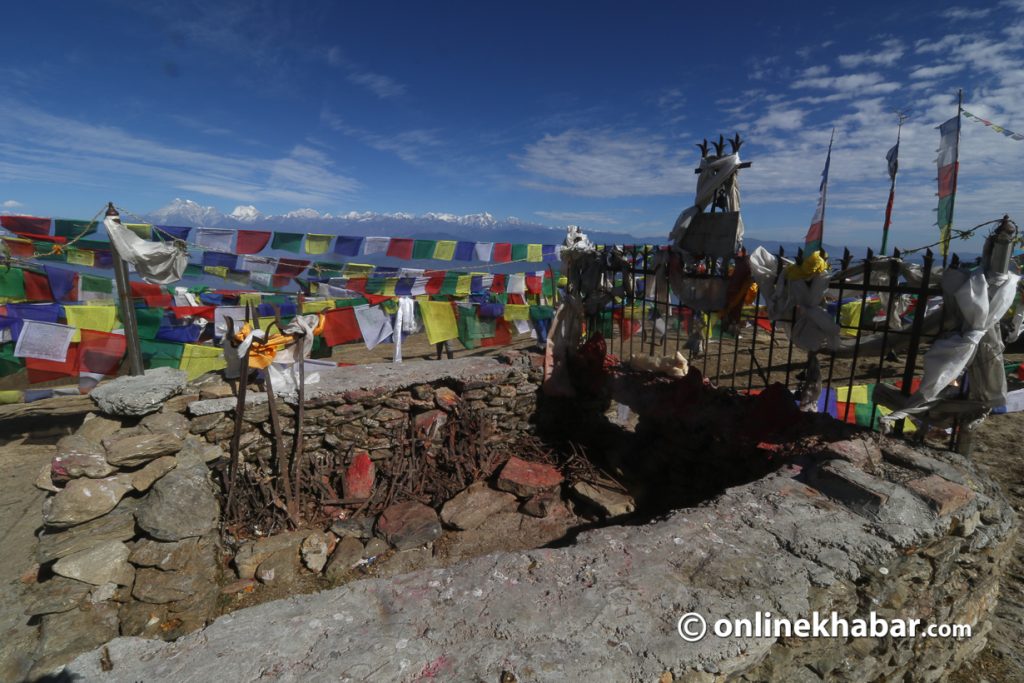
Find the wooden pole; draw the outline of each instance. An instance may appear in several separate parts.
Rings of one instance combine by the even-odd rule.
[[[131,300],[129,277],[127,266],[111,240],[111,248],[113,256],[113,263],[123,326],[125,331],[127,356],[130,374],[134,376],[144,375],[144,368],[138,331],[138,326],[134,306]],[[119,214],[111,201],[108,205],[106,217],[112,217],[120,222]]]
[[[953,173],[953,182],[952,197],[950,201],[950,225],[949,230],[944,237],[943,252],[943,269],[947,266],[949,246],[952,229],[956,195],[958,182],[959,151],[962,110],[962,89],[958,89],[957,135]]]
[[[894,195],[897,171],[891,174],[891,182],[890,191],[885,213],[882,242],[880,251],[880,255],[886,255],[888,237],[894,200]],[[898,130],[896,146],[897,160],[898,165],[898,156],[902,125],[908,116],[903,112],[899,110],[898,115]]]

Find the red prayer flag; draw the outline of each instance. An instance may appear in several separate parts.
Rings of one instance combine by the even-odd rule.
[[[423,274],[429,279],[425,286],[426,294],[435,295],[439,294],[444,284],[446,273],[443,271],[427,271]]]
[[[494,274],[492,283],[490,291],[496,293],[503,293],[505,290],[505,280],[506,276],[502,274]]]
[[[511,243],[495,243],[493,248],[492,261],[495,262],[507,262],[511,261]]]
[[[386,252],[387,256],[408,260],[412,258],[414,242],[414,239],[398,238],[391,238]]]
[[[69,346],[65,361],[56,361],[34,358],[24,358],[29,383],[33,384],[57,380],[78,375],[79,356],[78,344],[74,343]]]
[[[211,321],[214,320],[215,310],[216,306],[171,306],[175,318],[183,318],[189,316],[195,316],[204,318]]]
[[[332,309],[325,312],[325,316],[323,336],[324,340],[329,346],[333,346],[362,339],[360,329],[354,311],[351,307]]]
[[[40,235],[49,235],[51,223],[51,218],[40,218],[28,216],[0,216],[0,225],[13,232],[21,234]]]
[[[301,259],[295,259],[283,258],[279,260],[275,275],[280,276],[285,276],[292,278],[299,276],[306,269],[310,262],[309,260]]]
[[[503,346],[511,343],[512,339],[512,335],[508,324],[502,316],[495,320],[495,335],[492,337],[481,339],[481,345],[485,347],[496,346]]]
[[[161,308],[170,306],[173,300],[171,296],[164,291],[159,285],[134,281],[130,281],[130,291],[132,300],[143,299],[148,307]]]
[[[25,295],[26,299],[30,301],[52,301],[54,298],[50,287],[49,280],[45,275],[33,272],[28,270],[23,270],[23,276]]]
[[[35,255],[35,248],[33,242],[26,242],[13,238],[3,238],[8,250],[12,256],[27,258],[33,258]]]
[[[100,331],[82,329],[81,334],[81,341],[78,345],[79,371],[93,373],[99,375],[116,375],[122,359],[126,351],[126,340],[124,335],[113,334]]]
[[[239,254],[256,254],[265,248],[272,236],[271,232],[247,230],[239,230],[237,234],[236,251]]]

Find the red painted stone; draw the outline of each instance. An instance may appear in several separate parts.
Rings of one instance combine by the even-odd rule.
[[[367,453],[363,451],[357,454],[346,470],[343,483],[344,495],[346,499],[353,499],[360,500],[369,498],[372,494],[375,477],[375,465]]]
[[[445,387],[439,387],[435,393],[435,401],[438,407],[446,412],[450,412],[460,403],[460,398],[456,392],[449,388]]]
[[[447,415],[440,410],[433,409],[417,414],[414,418],[414,426],[417,431],[426,432],[438,429],[446,424],[447,420]]]
[[[937,475],[932,475],[914,480],[907,484],[908,488],[920,496],[940,515],[946,515],[957,511],[969,503],[974,497],[974,493],[968,488],[950,481]]]
[[[526,498],[541,492],[557,488],[564,479],[558,469],[552,466],[540,463],[528,462],[516,457],[511,457],[504,466],[497,481],[497,488],[506,491],[513,493],[522,498]]]

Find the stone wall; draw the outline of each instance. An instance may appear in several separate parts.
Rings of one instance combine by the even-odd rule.
[[[513,680],[786,681],[938,680],[982,648],[1018,522],[996,486],[965,459],[810,418],[784,438],[754,443],[780,465],[773,473],[731,488],[698,507],[677,510],[645,525],[607,526],[582,533],[567,547],[498,553],[386,579],[364,579],[324,593],[268,603],[219,618],[203,630],[168,643],[121,638],[70,663],[67,672],[91,680],[211,679],[250,680],[269,674],[284,678]],[[407,537],[392,532],[415,513],[406,509],[363,524],[350,518],[335,529],[294,532],[241,546],[229,565],[218,543],[216,501],[208,467],[223,466],[235,400],[216,382],[179,388],[173,397],[147,397],[141,406],[110,406],[99,393],[99,408],[147,416],[92,417],[60,447],[62,460],[39,482],[55,491],[45,508],[39,560],[55,576],[39,584],[43,634],[37,674],[117,635],[178,636],[207,622],[222,584],[328,566],[337,554],[356,561],[382,539],[399,550],[424,544],[442,532],[435,510],[427,509]],[[496,442],[534,431],[538,362],[527,355],[344,369],[326,374],[309,393],[305,419],[306,453],[351,467],[362,450],[379,463],[395,454],[395,441],[416,430],[429,442],[463,405],[485,415]],[[713,637],[687,644],[676,633],[676,619],[689,611],[715,617],[749,618],[766,611],[791,619],[835,611],[845,619],[876,615],[972,625],[973,635],[963,641],[901,637],[801,638]],[[553,490],[578,495],[560,477],[519,464],[522,480],[471,491],[496,505],[528,504]],[[251,460],[270,447],[264,396],[256,395],[247,404],[243,454]],[[722,394],[694,395],[666,387],[675,398],[718,409],[736,401]],[[660,415],[648,416],[645,429],[671,430],[660,401]],[[686,440],[686,429],[678,429],[666,440],[671,450]],[[294,416],[283,401],[284,426]],[[706,421],[694,408],[689,421]]]

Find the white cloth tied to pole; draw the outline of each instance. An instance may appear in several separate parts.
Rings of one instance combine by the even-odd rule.
[[[943,298],[947,301],[948,312],[963,321],[958,329],[935,341],[924,357],[922,379],[918,389],[903,408],[882,418],[885,422],[894,422],[911,414],[923,413],[933,406],[941,393],[970,365],[970,387],[969,398],[975,398],[991,406],[998,405],[1006,398],[1006,380],[1001,361],[1002,343],[998,331],[998,322],[1013,303],[1020,276],[1011,273],[988,276],[980,269],[973,272],[960,270],[947,270],[942,277]]]
[[[812,352],[824,349],[836,350],[839,346],[840,327],[822,305],[829,283],[829,272],[823,272],[805,280],[789,280],[786,276],[786,267],[793,262],[783,258],[783,267],[778,270],[778,259],[760,245],[750,256],[751,273],[766,304],[769,320],[783,324],[792,342],[801,349]],[[789,320],[796,320],[790,326]]]
[[[115,216],[107,216],[104,220],[109,239],[118,256],[133,266],[138,274],[147,282],[154,284],[168,284],[180,280],[188,264],[188,252],[183,242],[176,240],[171,243],[151,242],[140,237],[122,225],[119,218]]]
[[[712,160],[702,157],[694,204],[679,215],[669,238],[674,244],[678,245],[694,217],[710,204],[719,188],[729,180],[734,179],[727,197],[726,207],[727,211],[739,211],[740,205],[739,184],[735,178],[741,163],[738,153],[728,155]],[[741,240],[744,232],[742,218],[740,220],[736,239]]]

